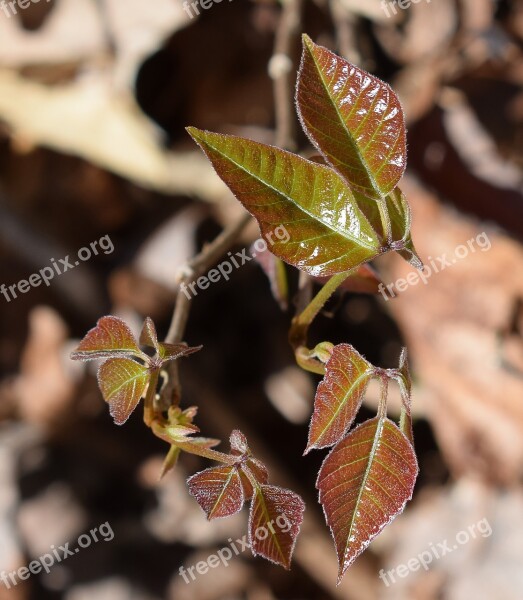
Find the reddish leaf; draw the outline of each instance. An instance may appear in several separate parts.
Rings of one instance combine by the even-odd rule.
[[[247,439],[241,431],[237,430],[233,430],[230,436],[229,440],[232,454],[237,455],[241,455],[250,453]]]
[[[296,95],[298,111],[302,125],[310,140],[328,161],[349,183],[352,188],[370,198],[379,199],[393,190],[402,176],[406,165],[406,131],[403,110],[396,95],[389,85],[357,67],[323,47],[317,46],[308,36],[304,35],[302,60],[300,68]]]
[[[246,438],[242,432],[238,430],[234,430],[231,434],[230,438],[231,454],[237,456],[245,457],[241,464],[240,476],[246,501],[251,499],[253,494],[253,488],[251,483],[243,470],[246,466],[254,478],[260,484],[264,484],[268,482],[269,475],[265,465],[260,461],[252,456]]]
[[[150,376],[148,368],[128,358],[111,358],[101,365],[98,374],[98,381],[103,397],[110,406],[110,413],[113,417],[116,424],[121,425],[128,419],[145,392]]]
[[[387,524],[404,509],[406,502],[411,498],[418,471],[416,457],[412,446],[396,425],[386,418],[374,417],[356,428],[332,450],[325,460],[318,475],[317,485],[320,500],[335,542],[339,565],[339,581],[352,563]]]
[[[140,344],[154,349],[159,354],[160,352],[158,340],[156,331],[154,323],[150,317],[146,317],[140,336]]]
[[[289,569],[296,539],[298,535],[303,518],[305,506],[300,496],[291,491],[274,486],[266,485],[261,485],[256,487],[250,510],[249,525],[249,538],[253,554],[262,556],[271,561],[281,565],[285,568]]]
[[[182,357],[187,356],[196,352],[202,349],[202,345],[195,347],[190,347],[185,343],[170,344],[168,343],[159,343],[159,354],[163,361],[168,361],[175,360]]]
[[[207,469],[189,478],[187,482],[190,491],[206,514],[208,519],[230,516],[240,511],[244,503],[244,495],[237,467],[233,466],[222,466]]]
[[[89,331],[79,345],[76,351],[71,354],[72,360],[93,360],[93,359],[133,355],[139,357],[145,357],[140,350],[132,333],[128,326],[122,319],[112,316],[106,316],[98,320],[96,327]]]
[[[335,346],[325,368],[325,376],[317,389],[314,406],[314,410],[310,426],[308,443],[305,454],[314,448],[324,448],[337,443],[346,433],[352,424],[361,404],[367,386],[373,374],[373,367],[351,345],[345,344]]]
[[[250,457],[244,464],[249,470],[259,484],[268,484],[269,476],[267,469],[263,463],[254,457]],[[241,470],[240,475],[244,491],[245,499],[249,500],[252,498],[254,491],[253,487],[251,483],[243,470]]]
[[[333,170],[277,148],[234,136],[211,133],[188,127],[188,132],[201,147],[220,176],[239,200],[257,219],[262,235],[276,256],[314,276],[326,276],[350,270],[380,254],[382,250],[375,231],[364,216],[358,204],[358,200],[341,177]],[[289,235],[286,241],[275,238],[274,231],[278,225],[284,225]]]

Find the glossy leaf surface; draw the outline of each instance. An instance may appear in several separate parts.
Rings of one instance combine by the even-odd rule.
[[[106,316],[98,320],[96,327],[89,331],[80,343],[76,351],[71,354],[71,358],[75,360],[91,360],[101,358],[107,358],[113,356],[130,356],[128,355],[143,356],[130,329],[123,320],[113,316]]]
[[[386,195],[394,189],[402,176],[406,166],[406,127],[402,108],[396,95],[389,85],[326,49],[313,43],[309,37],[304,34],[302,60],[300,68],[296,96],[298,111],[302,125],[310,140],[326,159],[349,183],[352,188],[370,198],[378,199]]]
[[[262,556],[271,561],[289,569],[295,544],[303,518],[305,506],[301,497],[289,490],[270,485],[261,485],[256,487],[251,505],[249,520],[249,538],[253,554]]]
[[[346,433],[352,424],[359,409],[367,386],[373,374],[373,367],[348,343],[335,346],[325,368],[325,377],[319,385],[315,396],[314,409],[309,431],[309,438],[306,453],[315,448],[324,448],[336,444]]]
[[[411,498],[418,471],[417,461],[411,444],[391,420],[376,417],[353,429],[331,452],[325,460],[318,475],[317,485],[320,500],[335,542],[339,565],[339,581],[352,563],[387,524],[404,509],[406,502]]]
[[[237,466],[221,466],[207,469],[189,478],[187,482],[190,491],[206,514],[209,520],[216,518],[230,516],[240,511],[244,503],[244,494]]]
[[[144,322],[144,324],[140,336],[140,344],[154,349],[159,355],[159,345],[156,330],[154,323],[150,317],[147,317]]]
[[[244,206],[256,217],[263,236],[274,254],[283,260],[315,276],[326,276],[350,270],[379,255],[382,249],[376,232],[364,216],[354,195],[340,176],[330,168],[317,164],[280,149],[234,136],[211,133],[188,127],[188,132],[201,147],[213,165],[218,174]],[[283,224],[290,236],[289,241],[278,240],[274,235],[274,229]]]
[[[129,358],[111,358],[101,365],[98,374],[98,381],[103,397],[110,407],[110,413],[113,417],[116,424],[121,425],[128,419],[145,392],[150,376],[148,369]]]

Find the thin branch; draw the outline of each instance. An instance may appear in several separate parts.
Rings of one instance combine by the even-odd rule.
[[[293,78],[292,74],[293,68],[293,62],[292,53],[295,39],[299,32],[301,20],[301,12],[303,0],[282,0],[283,7],[276,33],[274,51],[269,64],[269,73],[274,82],[274,95],[276,119],[275,145],[291,150],[295,149],[294,135],[295,117],[294,109]]]
[[[189,296],[181,292],[182,286],[186,289],[217,262],[234,243],[251,219],[251,215],[246,213],[235,223],[224,230],[183,268],[183,276],[180,282],[180,290],[177,296],[174,310],[170,326],[165,341],[173,344],[181,342],[184,336],[191,307],[191,300]],[[179,378],[178,361],[172,361],[167,368],[168,379],[160,394],[158,405],[158,410],[165,410],[171,406],[179,404],[181,389]]]

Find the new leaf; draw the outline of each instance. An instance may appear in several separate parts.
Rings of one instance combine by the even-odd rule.
[[[289,569],[296,540],[302,522],[305,506],[301,497],[292,491],[269,485],[257,485],[255,490],[251,506],[249,521],[249,538],[253,554],[262,556],[271,561]]]
[[[383,250],[376,231],[369,223],[358,204],[359,200],[339,175],[328,167],[314,163],[287,151],[239,137],[208,132],[189,127],[188,131],[208,157],[218,174],[248,211],[257,219],[263,238],[270,244],[271,252],[286,262],[315,276],[326,276],[348,271],[378,256]],[[274,238],[274,229],[283,224],[291,237],[287,242]]]
[[[296,96],[298,112],[303,127],[310,140],[326,159],[328,163],[342,175],[353,189],[372,199],[380,199],[393,190],[402,176],[406,166],[406,132],[404,116],[399,100],[389,85],[326,49],[313,43],[309,37],[304,34],[302,60],[299,73]]]
[[[373,375],[373,367],[348,343],[335,346],[325,368],[325,377],[319,385],[315,397],[314,410],[310,425],[308,445],[305,454],[314,448],[323,448],[334,445],[344,436],[351,426],[360,407],[368,383]]]
[[[116,424],[120,425],[125,423],[137,405],[146,390],[150,377],[148,368],[128,358],[111,358],[101,365],[98,374],[98,381],[104,400],[110,405],[110,413],[113,417]]]
[[[417,460],[411,444],[391,420],[384,418],[376,417],[367,421],[348,434],[329,454],[322,465],[317,481],[319,497],[335,542],[339,565],[338,582],[352,563],[387,524],[402,511],[407,501],[411,498],[418,471]]]

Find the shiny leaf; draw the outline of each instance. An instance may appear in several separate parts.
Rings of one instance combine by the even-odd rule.
[[[128,358],[111,358],[101,365],[98,374],[98,381],[103,397],[110,406],[110,413],[113,417],[116,424],[121,425],[127,420],[137,405],[146,390],[150,375],[147,368]]]
[[[302,125],[310,140],[331,165],[347,180],[352,188],[370,198],[379,199],[393,190],[404,173],[406,162],[406,130],[403,110],[395,93],[387,84],[326,49],[313,43],[309,37],[304,34],[302,60],[299,73],[296,96],[298,111]]]
[[[396,425],[386,418],[375,417],[359,426],[347,435],[329,454],[321,467],[317,481],[319,497],[335,542],[339,565],[339,581],[351,564],[388,523],[403,510],[407,501],[411,498],[418,471],[417,461],[412,446]]]
[[[145,357],[140,350],[130,329],[122,319],[112,316],[107,316],[100,318],[95,327],[89,331],[80,343],[76,351],[71,354],[71,358],[75,360],[89,360],[121,356],[129,356],[133,355],[139,357]]]
[[[221,466],[207,469],[189,478],[187,482],[190,491],[206,514],[208,519],[230,516],[240,511],[244,503],[244,494],[237,466]]]
[[[269,476],[267,469],[263,463],[254,457],[250,457],[245,461],[244,466],[248,468],[251,473],[259,484],[268,484]],[[245,474],[243,470],[241,470],[240,475],[244,491],[245,499],[249,500],[253,497],[254,490],[252,485],[248,478]]]
[[[324,448],[336,444],[346,433],[352,424],[359,409],[367,386],[373,374],[373,367],[351,345],[345,344],[335,346],[325,368],[325,376],[317,389],[314,405],[314,410],[310,425],[308,445],[305,454],[314,448]]]
[[[260,485],[256,487],[250,510],[249,523],[249,539],[254,556],[260,555],[271,561],[289,569],[296,539],[298,535],[303,518],[305,506],[300,496],[291,491],[270,485]]]
[[[188,132],[201,147],[219,175],[239,200],[257,219],[262,235],[276,256],[314,276],[326,276],[350,270],[379,255],[382,249],[375,230],[370,225],[358,205],[357,199],[340,176],[330,168],[317,164],[280,149],[234,136],[211,133],[188,127]],[[290,237],[286,242],[274,238],[274,229],[280,225],[284,225]]]

